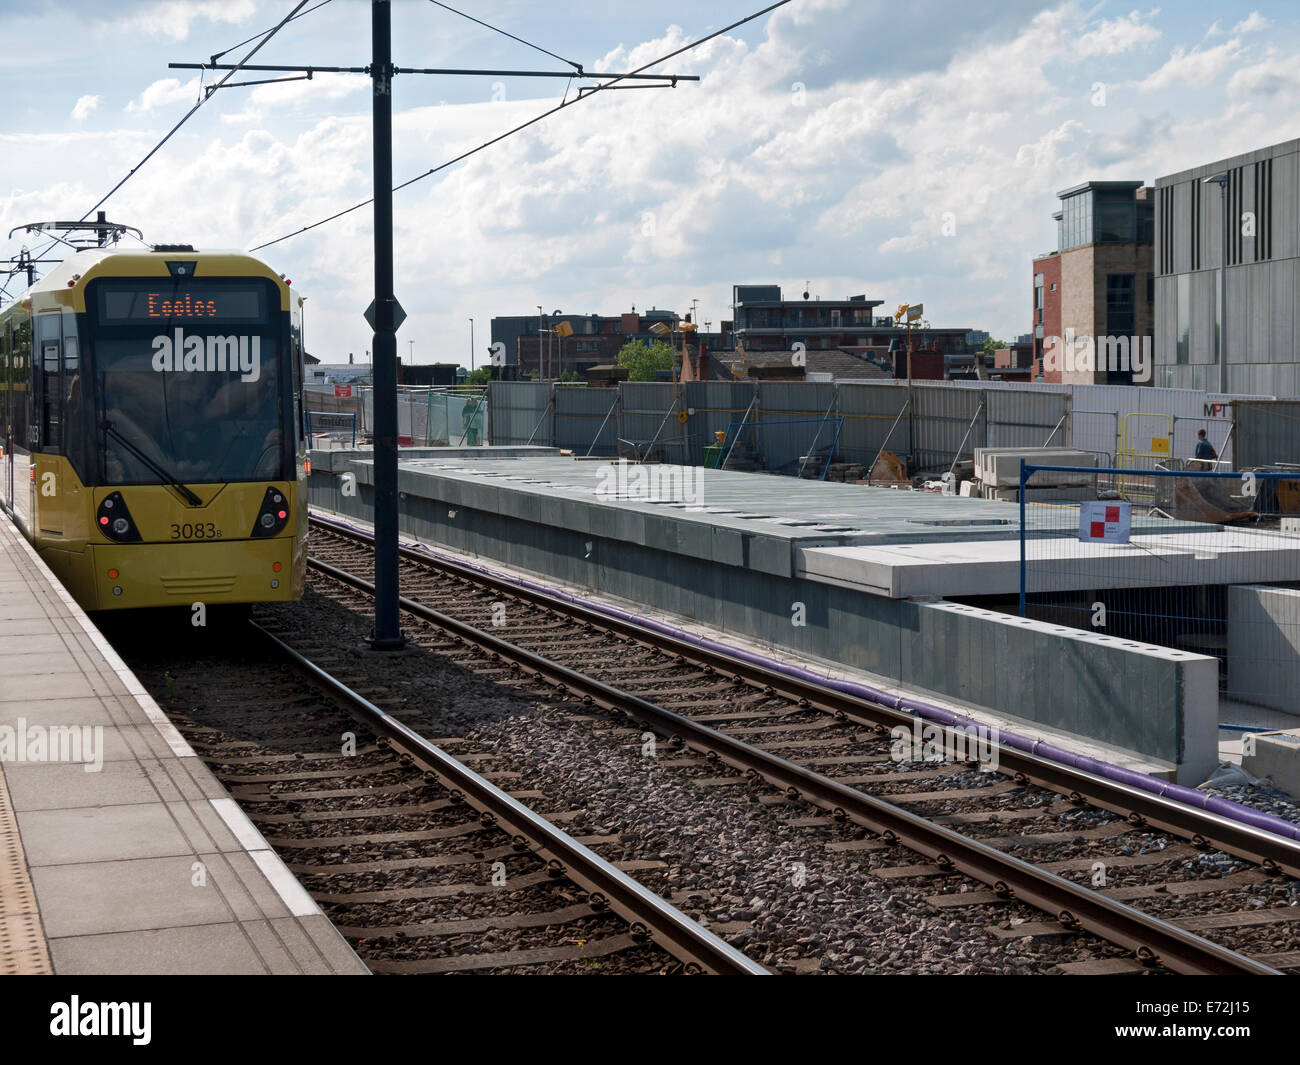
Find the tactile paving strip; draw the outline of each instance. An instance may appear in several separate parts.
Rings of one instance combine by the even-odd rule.
[[[16,820],[7,789],[2,768],[0,766],[0,975],[40,975],[53,973],[31,881],[29,876]]]

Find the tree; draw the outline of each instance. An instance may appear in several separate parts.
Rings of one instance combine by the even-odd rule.
[[[630,381],[656,381],[656,371],[672,369],[676,362],[676,353],[672,347],[661,340],[656,340],[651,346],[640,340],[634,340],[624,345],[617,357],[617,365],[628,368]]]
[[[985,339],[982,343],[982,349],[985,356],[992,359],[997,349],[1002,348],[1007,348],[1011,346],[1008,342],[990,337]]]
[[[475,368],[466,375],[465,384],[475,386],[482,386],[488,384],[492,379],[492,368],[489,366]]]

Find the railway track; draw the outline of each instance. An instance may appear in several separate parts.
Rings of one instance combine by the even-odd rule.
[[[1090,932],[1129,951],[1129,958],[1105,957],[1061,967],[1079,973],[1161,969],[1190,973],[1271,972],[1300,968],[1300,845],[1245,825],[1009,748],[999,748],[997,773],[963,763],[898,760],[891,750],[890,728],[913,725],[908,715],[571,604],[446,559],[407,550],[401,560],[405,610],[486,653],[492,669],[525,682],[539,681],[592,707],[617,712],[722,766],[820,808],[819,820],[856,824],[870,833],[855,848],[873,854],[873,874],[933,887],[926,904],[947,912],[1019,902],[1034,905],[1048,920],[1014,920],[990,929],[1007,938]],[[367,537],[317,521],[313,529],[311,567],[364,593],[373,566]]]
[[[526,790],[510,794],[455,759],[253,621],[252,640],[232,641],[229,657],[198,663],[145,654],[128,639],[123,647],[137,672],[171,710],[176,724],[374,972],[395,974],[569,972],[764,974],[765,970],[637,882],[623,870],[592,848],[618,846],[616,837],[575,838],[559,827],[567,811],[536,812],[520,800],[545,801],[544,795]]]

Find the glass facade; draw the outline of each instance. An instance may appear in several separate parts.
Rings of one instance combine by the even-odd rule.
[[[1132,193],[1126,190],[1098,190],[1093,195],[1096,207],[1095,241],[1100,242],[1132,243],[1136,240],[1136,221],[1135,200]]]
[[[1090,191],[1066,197],[1062,202],[1061,237],[1061,250],[1088,244],[1093,242],[1093,200]]]
[[[1138,201],[1133,188],[1118,189],[1090,188],[1062,198],[1058,228],[1058,249],[1063,250],[1093,243],[1153,243],[1153,206],[1147,201]]]

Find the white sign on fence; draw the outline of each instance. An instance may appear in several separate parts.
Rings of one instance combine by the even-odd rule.
[[[1080,503],[1079,541],[1084,542],[1097,542],[1127,544],[1130,539],[1131,504],[1124,502],[1089,501]]]

